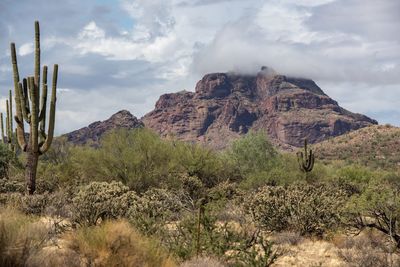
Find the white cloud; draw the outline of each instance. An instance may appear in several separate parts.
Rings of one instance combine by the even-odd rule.
[[[390,117],[390,122],[396,121],[392,115],[399,105],[395,100],[400,92],[400,38],[399,2],[390,0],[375,1],[368,0],[160,0],[80,1],[66,0],[62,2],[42,0],[34,4],[26,0],[22,0],[0,12],[0,39],[7,42],[0,42],[0,88],[8,87],[12,82],[8,48],[9,40],[20,44],[19,49],[21,73],[32,73],[31,55],[32,49],[33,27],[26,27],[26,20],[34,20],[32,13],[41,20],[43,64],[59,62],[60,67],[58,116],[57,133],[69,131],[86,125],[95,120],[103,120],[120,109],[126,108],[139,117],[151,110],[160,94],[184,89],[193,90],[198,79],[208,72],[235,70],[245,72],[256,72],[263,65],[269,66],[284,74],[313,78],[330,95],[345,107],[353,111],[366,113],[383,122]],[[13,19],[13,14],[33,9],[24,21]],[[44,10],[38,6],[48,6]]]
[[[81,30],[76,40],[70,39],[70,44],[82,55],[90,53],[99,54],[113,60],[133,60],[137,59],[144,60],[151,62],[158,62],[165,61],[165,57],[173,57],[176,52],[180,51],[175,49],[179,46],[179,41],[173,33],[165,36],[159,36],[151,39],[138,41],[128,37],[130,36],[112,37],[106,36],[105,31],[97,26],[93,20]]]
[[[33,53],[34,49],[33,43],[26,43],[22,45],[21,45],[18,50],[18,55],[21,56],[25,56],[30,54]]]

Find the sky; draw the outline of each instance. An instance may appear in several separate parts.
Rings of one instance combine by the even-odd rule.
[[[205,73],[234,71],[242,73],[256,73],[264,64],[282,74],[313,79],[323,90],[343,107],[351,111],[368,115],[382,124],[389,123],[400,127],[400,1],[394,0],[170,0],[0,0],[0,111],[5,112],[5,99],[13,84],[9,45],[11,41],[16,43],[21,76],[33,75],[33,50],[34,20],[40,20],[42,63],[48,65],[59,64],[59,76],[56,121],[56,134],[62,134],[85,126],[92,122],[106,119],[121,109],[127,109],[139,118],[154,108],[155,103],[161,94],[184,90],[193,91],[196,83]]]

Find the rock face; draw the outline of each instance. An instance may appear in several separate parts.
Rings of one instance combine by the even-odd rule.
[[[319,88],[314,81],[308,79],[288,77],[277,73],[266,66],[256,75],[241,75],[233,73],[215,73],[205,75],[197,84],[194,93],[185,91],[162,95],[157,102],[154,110],[144,116],[142,120],[147,127],[153,129],[164,137],[173,136],[181,140],[205,143],[216,148],[223,148],[232,140],[251,130],[261,130],[266,132],[274,143],[285,148],[302,146],[305,137],[312,143],[318,142],[333,136],[337,136],[353,130],[372,125],[378,122],[363,115],[350,112],[342,108]]]
[[[108,119],[104,121],[98,121],[93,123],[88,126],[72,132],[68,133],[64,135],[67,139],[67,141],[78,145],[82,145],[88,143],[95,145],[97,145],[101,136],[108,131],[113,129],[122,128],[132,129],[142,127],[144,126],[143,123],[134,116],[127,110],[121,110],[113,115]]]

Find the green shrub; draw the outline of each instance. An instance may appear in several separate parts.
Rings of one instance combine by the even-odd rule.
[[[162,241],[167,248],[175,255],[184,260],[192,258],[196,255],[205,255],[213,257],[229,263],[229,266],[270,266],[277,258],[279,254],[276,250],[272,248],[272,242],[268,241],[259,230],[247,226],[233,224],[226,222],[218,222],[216,217],[211,213],[206,211],[200,222],[200,239],[198,239],[198,218],[196,213],[187,214],[171,229],[162,232]]]
[[[173,151],[174,158],[173,165],[175,169],[182,173],[182,172],[186,173],[190,176],[197,177],[205,187],[210,188],[228,179],[232,181],[240,179],[240,174],[237,173],[230,161],[226,159],[223,154],[220,154],[209,148],[197,144],[193,144],[182,142],[174,142]]]
[[[81,181],[89,182],[92,181],[108,181],[115,180],[120,181],[138,193],[142,193],[153,187],[176,188],[180,187],[180,179],[181,174],[199,178],[203,185],[208,186],[213,186],[229,175],[224,163],[217,153],[211,150],[196,145],[175,141],[174,142],[161,140],[159,136],[153,132],[147,129],[139,129],[131,130],[121,129],[110,133],[103,138],[98,149],[88,147],[74,148],[70,151],[71,156],[64,168],[70,171],[72,176],[79,176]]]
[[[246,177],[247,175],[259,172],[266,171],[270,170],[277,158],[278,154],[274,147],[269,141],[264,133],[260,132],[256,133],[251,132],[243,137],[233,142],[230,148],[227,153],[228,153],[229,158],[233,161],[233,165],[237,168],[242,177]]]
[[[255,194],[250,194],[245,202],[244,207],[251,215],[255,222],[266,230],[271,231],[293,231],[298,232],[303,235],[308,234],[316,234],[320,235],[328,230],[332,230],[340,223],[340,209],[345,200],[345,194],[339,189],[322,185],[291,185],[286,188],[281,186],[273,187],[265,187]]]
[[[179,193],[170,191],[163,189],[158,189],[154,188],[147,191],[138,199],[135,205],[131,205],[128,212],[128,216],[130,220],[135,226],[138,229],[142,232],[148,235],[158,233],[166,225],[171,222],[178,220],[181,212],[184,208],[184,204]]]
[[[73,217],[73,221],[81,225],[96,225],[101,220],[117,218],[125,216],[126,213],[129,207],[133,205],[137,202],[137,196],[133,191],[129,191],[129,188],[125,186],[120,182],[114,182],[109,183],[105,182],[93,182],[86,186],[83,186],[72,200]]]
[[[344,218],[347,225],[351,227],[355,227],[359,229],[369,228],[373,228],[385,234],[396,243],[399,248],[400,246],[400,225],[399,221],[400,215],[400,179],[395,176],[385,176],[387,177],[378,178],[371,180],[365,189],[362,193],[353,195],[351,199],[347,204],[345,208],[345,214]]]
[[[196,203],[200,198],[204,197],[206,190],[202,182],[198,177],[194,176],[189,176],[188,174],[184,173],[185,174],[181,174],[179,178],[180,184],[181,189],[186,196],[187,194],[187,196],[192,203]]]

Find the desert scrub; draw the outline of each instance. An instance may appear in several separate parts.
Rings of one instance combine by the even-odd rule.
[[[399,254],[393,254],[394,250],[393,243],[389,242],[385,236],[379,235],[379,232],[371,231],[365,231],[357,236],[348,236],[343,241],[336,245],[338,248],[338,254],[350,267],[376,267],[399,266],[400,262]]]
[[[262,188],[258,193],[249,195],[245,201],[244,207],[250,214],[257,225],[268,231],[293,231],[298,232],[302,235],[311,234],[321,235],[329,230],[333,230],[340,222],[340,209],[345,200],[345,194],[339,189],[323,185],[291,185],[286,188],[281,186],[273,187],[269,186]]]
[[[46,193],[44,194],[30,195],[26,195],[19,193],[4,193],[0,195],[0,204],[11,207],[25,214],[30,215],[43,215],[46,209],[50,203],[50,195]]]
[[[72,200],[72,211],[73,216],[72,221],[80,225],[96,225],[100,220],[103,221],[106,219],[113,219],[125,216],[129,207],[134,205],[137,201],[138,197],[135,192],[129,190],[129,188],[120,182],[113,182],[109,183],[105,182],[93,182],[88,185],[83,186]]]
[[[361,230],[368,228],[376,229],[386,235],[396,244],[397,248],[400,248],[400,228],[399,224],[400,210],[400,184],[397,176],[387,176],[371,180],[365,190],[360,194],[355,194],[345,206],[345,213],[343,217],[344,221],[347,226]]]
[[[143,233],[148,234],[154,234],[162,230],[163,227],[172,222],[180,219],[181,212],[186,208],[182,201],[183,195],[179,192],[175,192],[164,189],[158,189],[154,188],[147,191],[139,198],[138,197],[135,204],[130,206],[127,216],[132,224]]]
[[[161,247],[158,242],[142,236],[125,221],[107,221],[99,226],[83,227],[74,232],[67,233],[64,238],[68,241],[68,248],[74,251],[83,257],[83,266],[130,266],[169,267],[176,266],[174,261]]]
[[[228,266],[269,266],[279,257],[280,253],[273,247],[273,243],[267,240],[259,229],[234,223],[223,222],[217,221],[217,218],[211,213],[206,210],[200,221],[200,239],[197,238],[199,232],[197,214],[187,214],[168,231],[160,232],[163,245],[170,250],[171,253],[181,260],[187,260],[206,255],[228,264]]]
[[[24,183],[18,181],[5,179],[0,179],[0,193],[16,193],[14,192],[22,193],[25,191],[25,187]]]

